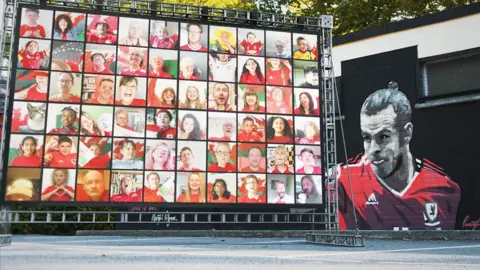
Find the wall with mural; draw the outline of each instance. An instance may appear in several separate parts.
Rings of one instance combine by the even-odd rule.
[[[410,47],[342,62],[341,90],[345,132],[349,169],[343,164],[338,168],[340,229],[387,230],[403,229],[414,230],[425,230],[480,229],[480,178],[478,174],[478,159],[480,131],[478,120],[480,113],[480,101],[429,108],[415,109],[418,98],[418,91],[421,87],[417,47]],[[339,153],[343,153],[341,140],[339,136]],[[339,154],[339,161],[346,159]]]

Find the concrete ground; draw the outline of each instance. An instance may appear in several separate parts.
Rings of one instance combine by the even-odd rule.
[[[71,269],[114,270],[171,269],[201,269],[210,270],[215,269],[230,270],[239,269],[243,270],[318,269],[363,269],[367,270],[378,269],[436,269],[480,269],[480,243],[476,241],[431,241],[365,240],[365,247],[361,248],[325,246],[305,243],[303,239],[279,238],[188,238],[182,237],[162,238],[107,236],[14,236],[10,246],[0,248],[0,270],[30,269],[41,270]]]

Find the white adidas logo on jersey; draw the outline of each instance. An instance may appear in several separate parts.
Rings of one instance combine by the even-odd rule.
[[[368,199],[366,203],[366,205],[378,205],[378,202],[374,193],[372,193],[368,198]]]

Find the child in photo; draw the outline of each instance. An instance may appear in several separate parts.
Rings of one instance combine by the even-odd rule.
[[[244,54],[248,55],[257,56],[261,56],[261,51],[264,44],[262,41],[256,39],[256,35],[252,32],[248,32],[250,33],[247,33],[247,39],[243,39],[240,44],[242,46],[244,50]]]
[[[25,15],[24,15],[27,21],[27,23],[20,26],[20,37],[39,38],[46,38],[46,32],[44,27],[38,23],[39,16],[40,12],[38,9],[25,8]]]
[[[19,149],[22,155],[17,156],[11,161],[9,166],[14,167],[35,167],[39,168],[42,162],[37,150],[38,148],[38,143],[37,139],[32,136],[25,136],[22,140]]]
[[[119,144],[121,156],[121,159],[113,160],[112,165],[113,169],[133,169],[140,170],[144,168],[144,161],[136,159],[137,155],[137,147],[136,143],[132,140],[128,140],[121,141]],[[143,155],[142,158],[143,160]]]
[[[54,23],[54,28],[53,39],[63,40],[80,41],[84,41],[85,29],[84,31],[85,25],[85,14],[76,14],[77,16],[72,20],[73,14],[65,13],[56,16]]]
[[[150,40],[151,46],[155,48],[170,49],[175,49],[176,46],[178,41],[178,35],[174,34],[170,36],[168,29],[164,26],[158,26],[155,30],[155,35],[152,35]]]
[[[210,79],[214,81],[221,81],[234,82],[236,79],[236,60],[232,59],[232,57],[228,54],[216,54],[216,56],[209,54],[210,62],[209,60],[210,72]]]
[[[38,42],[34,40],[29,40],[24,46],[18,53],[18,59],[20,68],[36,69],[40,69],[41,61],[45,59],[49,56],[50,49],[46,49],[39,52],[39,46]]]
[[[69,170],[65,169],[53,169],[51,176],[52,185],[48,186],[42,193],[41,198],[42,201],[73,201],[74,197],[74,189],[70,186],[66,185],[69,178]]]
[[[259,64],[255,59],[251,58],[249,58],[245,63],[242,68],[242,71],[240,79],[240,83],[249,84],[263,84],[265,83],[265,79],[264,75],[263,75]]]
[[[187,90],[185,92],[185,97],[184,101],[180,103],[179,107],[181,108],[194,109],[203,109],[207,108],[205,102],[200,100],[200,92],[198,88],[194,86],[188,86]]]
[[[287,160],[288,160],[288,152],[286,147],[282,145],[279,145],[275,148],[274,153],[274,157],[275,165],[269,169],[268,173],[287,174],[293,173],[293,169],[289,168]]]
[[[266,75],[266,83],[270,85],[288,86],[292,85],[291,74],[292,67],[289,61],[284,59],[274,58],[267,58]]]
[[[294,52],[293,57],[294,59],[309,60],[315,60],[315,55],[309,50],[308,49],[308,44],[307,40],[303,37],[302,38],[301,36],[296,39],[298,50],[297,50]]]
[[[268,119],[267,126],[267,139],[269,143],[293,143],[293,132],[288,120],[282,117],[277,116],[273,116]]]
[[[64,136],[52,136],[46,143],[45,150],[45,154],[44,159],[45,167],[70,168],[75,168],[77,164],[77,154],[74,152],[72,153],[73,142],[71,138]]]
[[[275,46],[277,50],[272,56],[274,57],[287,58],[291,58],[291,54],[286,49],[286,42],[282,40],[278,40],[275,42]]]
[[[84,149],[85,152],[79,154],[86,156],[84,157],[89,156],[90,160],[82,166],[82,168],[89,169],[105,169],[110,167],[111,153],[110,151],[104,154],[102,149],[107,146],[108,138],[91,138],[93,137],[88,138],[84,137],[81,143],[89,150]],[[82,145],[80,148],[82,149]]]
[[[48,85],[48,81],[49,71],[44,71],[38,70],[30,71],[24,76],[22,76],[26,70],[21,70],[17,75],[17,83],[28,81],[33,81],[35,82],[26,88],[19,91],[16,90],[14,98],[16,99],[20,99],[32,101],[46,101],[47,97]],[[22,72],[23,74],[18,74]]]

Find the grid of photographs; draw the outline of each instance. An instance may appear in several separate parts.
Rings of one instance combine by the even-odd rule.
[[[317,35],[253,29],[85,13],[23,8],[21,14],[11,127],[6,180],[6,200],[11,201],[188,203],[322,204],[320,130],[320,110]]]

